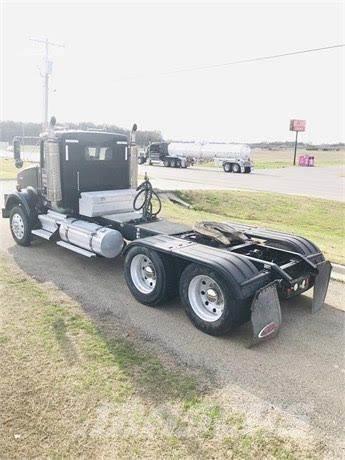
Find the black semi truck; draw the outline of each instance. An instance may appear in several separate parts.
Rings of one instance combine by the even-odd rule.
[[[312,288],[314,292],[311,310],[315,312],[322,307],[327,291],[332,266],[313,243],[304,238],[280,232],[234,223],[203,222],[192,228],[183,224],[171,222],[158,217],[161,204],[148,179],[137,187],[137,152],[135,144],[135,125],[129,140],[122,134],[100,132],[55,130],[53,125],[40,137],[40,165],[19,171],[17,189],[5,196],[5,205],[2,211],[3,218],[9,218],[10,229],[17,244],[28,247],[33,238],[42,238],[85,257],[102,257],[111,258],[124,255],[124,276],[131,294],[142,304],[156,306],[179,294],[188,316],[197,328],[212,335],[222,335],[248,321],[252,322],[254,343],[275,336],[281,324],[280,298],[293,298]],[[16,151],[16,162],[20,166],[20,153]]]
[[[185,155],[178,154],[169,154],[169,142],[151,142],[146,148],[146,149],[139,152],[138,161],[139,164],[143,164],[146,163],[150,165],[154,164],[158,164],[162,165],[166,167],[179,168],[186,168],[189,166],[193,165],[194,161],[193,159]]]

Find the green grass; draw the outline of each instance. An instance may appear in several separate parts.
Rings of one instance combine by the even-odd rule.
[[[24,162],[23,168],[19,169],[15,167],[15,164],[13,159],[8,159],[0,158],[0,179],[16,179],[18,173],[23,169],[34,165],[35,163],[28,162]]]
[[[192,210],[167,202],[164,206],[164,215],[169,218],[191,224],[201,220],[236,221],[298,234],[312,240],[324,253],[326,257],[335,262],[345,263],[344,237],[345,207],[344,203],[319,199],[259,192],[227,191],[187,191],[183,192],[177,192],[179,197],[193,206]]]
[[[121,333],[121,326],[109,328],[109,318],[96,325],[88,318],[79,305],[51,285],[41,285],[21,272],[7,259],[0,260],[0,334],[1,356],[0,401],[0,451],[3,458],[147,458],[203,458],[290,459],[320,457],[325,448],[300,437],[289,437],[283,424],[284,435],[279,434],[280,424],[270,422],[270,426],[274,426],[274,432],[252,423],[248,425],[249,414],[240,413],[230,408],[231,393],[219,393],[200,376],[172,363],[168,365],[146,350],[138,340],[131,341]]]
[[[275,150],[253,149],[252,153],[255,167],[257,169],[263,169],[280,168],[291,167],[293,164],[294,151],[292,149],[288,150]],[[301,149],[297,149],[296,161],[298,165],[298,157],[301,155],[306,155],[314,156],[316,167],[341,166],[345,164],[345,150],[337,151],[309,151]]]

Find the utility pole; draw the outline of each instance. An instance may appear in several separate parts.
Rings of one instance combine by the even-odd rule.
[[[296,130],[295,144],[294,149],[294,157],[293,164],[295,167],[296,163],[296,156],[297,152],[298,138],[298,132],[300,132]]]
[[[304,132],[306,128],[306,122],[305,120],[291,119],[290,122],[290,131],[295,131],[296,133],[295,138],[294,155],[293,164],[295,167],[296,163],[297,148],[298,142],[298,132]]]
[[[64,47],[64,45],[56,43],[49,42],[48,38],[42,39],[30,38],[30,40],[35,42],[45,44],[44,66],[44,70],[43,74],[41,74],[44,80],[43,89],[44,87],[43,98],[43,123],[42,121],[43,128],[48,128],[48,113],[49,101],[48,103],[49,95],[49,77],[52,73],[52,61],[49,60],[49,46]]]

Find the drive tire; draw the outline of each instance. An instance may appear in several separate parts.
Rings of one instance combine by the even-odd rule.
[[[241,173],[241,167],[236,163],[232,165],[232,172],[235,173]]]
[[[169,160],[164,160],[163,164],[165,168],[166,167],[170,167],[170,163]]]
[[[128,252],[125,258],[124,270],[125,278],[128,287],[135,299],[141,303],[146,305],[153,306],[159,305],[165,301],[170,299],[177,295],[177,286],[175,265],[173,261],[153,250],[139,246],[133,246]],[[156,278],[155,281],[155,286],[151,292],[145,293],[138,289],[132,277],[132,265],[136,256],[142,256],[147,258],[152,264],[154,268]]]
[[[170,163],[170,165],[172,168],[176,168],[176,160],[174,159],[172,159]]]
[[[245,300],[238,300],[234,299],[229,285],[221,275],[207,267],[192,263],[185,268],[181,275],[179,288],[181,300],[185,308],[186,314],[197,328],[206,333],[215,336],[225,335],[235,327],[247,322],[250,318],[250,302]],[[191,301],[191,297],[192,281],[197,279],[201,276],[205,276],[214,280],[222,292],[224,307],[220,317],[213,321],[206,321],[196,313],[195,307],[193,308]]]
[[[225,163],[224,162],[223,167],[224,172],[229,173],[232,171],[232,168],[230,163]]]
[[[32,228],[29,217],[25,211],[21,206],[17,206],[11,209],[10,216],[10,228],[12,236],[15,241],[18,245],[25,246],[30,246],[32,238],[31,232]]]

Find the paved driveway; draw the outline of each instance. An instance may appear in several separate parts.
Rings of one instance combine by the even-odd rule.
[[[226,173],[222,170],[214,168],[203,168],[193,167],[186,169],[167,168],[159,166],[140,165],[138,175],[143,176],[146,171],[150,179],[155,187],[164,190],[171,190],[212,189],[216,190],[233,189],[274,192],[288,194],[295,194],[341,201],[345,201],[345,169],[340,167],[318,168],[310,168],[296,167],[276,169],[258,170],[250,174],[240,174]]]

